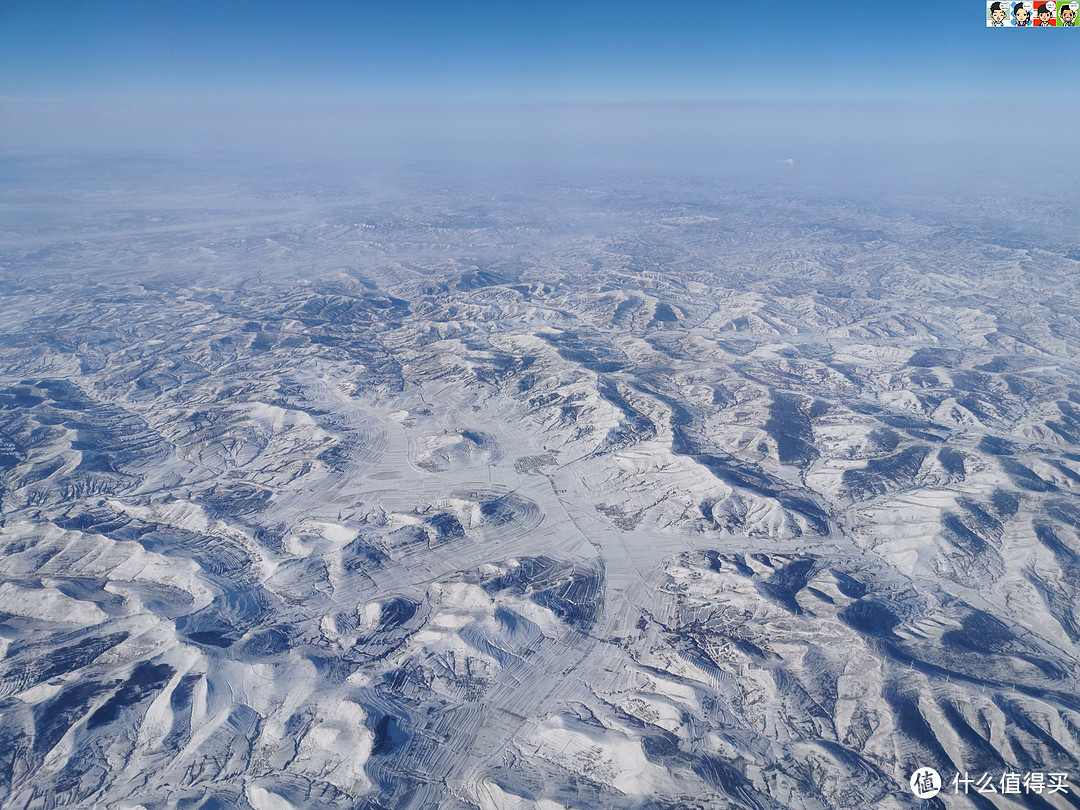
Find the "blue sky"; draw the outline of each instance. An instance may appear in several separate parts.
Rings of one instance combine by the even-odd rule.
[[[1080,91],[1057,80],[1080,54],[1080,31],[986,30],[982,0],[933,4],[855,3],[609,2],[605,0],[514,2],[315,0],[214,0],[0,0],[0,97],[32,98],[285,96],[353,100],[534,101],[847,100],[1079,98]]]

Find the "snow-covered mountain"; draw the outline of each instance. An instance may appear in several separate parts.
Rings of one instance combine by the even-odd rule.
[[[1080,255],[1075,244],[990,226],[998,200],[973,200],[966,215],[933,196],[889,208],[802,192],[654,182],[459,187],[426,174],[390,191],[356,191],[325,178],[299,189],[271,181],[238,191],[211,171],[171,195],[159,175],[148,188],[73,189],[63,220],[34,219],[32,206],[0,245],[0,807],[479,808],[845,808],[921,806],[907,780],[922,765],[953,773],[1067,772],[1071,790],[1017,795],[943,795],[926,806],[1080,807]],[[29,192],[13,180],[0,203],[14,211]],[[30,166],[35,184],[65,176]]]

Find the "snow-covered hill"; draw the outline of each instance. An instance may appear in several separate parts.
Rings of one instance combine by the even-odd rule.
[[[161,198],[82,196],[80,228],[19,235],[0,247],[0,807],[736,808],[915,807],[910,772],[1068,772],[1072,791],[1019,796],[1024,807],[1080,807],[1080,262],[1075,247],[936,223],[934,199],[900,212],[826,199],[673,183],[659,187],[533,185],[495,194],[420,183],[389,194],[237,194],[227,205],[156,210]],[[1016,806],[1011,798],[958,795],[937,806]]]

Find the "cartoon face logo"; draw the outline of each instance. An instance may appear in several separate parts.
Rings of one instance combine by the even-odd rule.
[[[1031,15],[1030,8],[1022,2],[1017,2],[1014,7],[1013,10],[1015,25],[1020,26],[1028,26],[1031,22]]]
[[[1004,3],[1000,2],[993,2],[990,6],[990,17],[993,25],[998,26],[1003,24],[1007,16]]]
[[[1062,23],[1067,26],[1074,26],[1077,14],[1076,8],[1071,4],[1064,6],[1059,10],[1059,15]]]
[[[1041,25],[1046,26],[1050,24],[1053,13],[1048,4],[1044,4],[1038,9],[1037,14]]]

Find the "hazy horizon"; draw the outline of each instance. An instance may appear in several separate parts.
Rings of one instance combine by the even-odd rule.
[[[130,1],[102,5],[11,0],[0,5],[0,154],[125,150],[228,151],[304,156],[507,159],[522,163],[600,158],[650,166],[698,161],[702,166],[795,160],[794,170],[840,163],[848,152],[855,165],[898,162],[905,172],[918,166],[922,151],[932,173],[949,166],[1010,164],[1041,172],[1047,163],[1067,168],[1068,160],[1045,160],[1080,123],[1080,89],[1055,77],[1077,49],[1069,31],[1048,36],[983,28],[980,8],[942,19],[906,14],[880,4],[849,4],[768,16],[701,2],[550,4],[538,9],[483,2],[462,7],[426,2],[382,6],[333,2],[311,7],[282,2],[190,3],[181,8]],[[1019,79],[1001,65],[1020,66]]]

